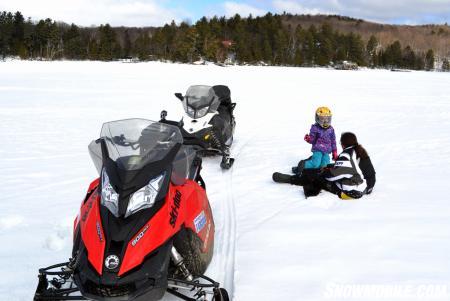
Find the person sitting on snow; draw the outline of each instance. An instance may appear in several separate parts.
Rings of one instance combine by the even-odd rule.
[[[340,140],[343,150],[336,160],[335,164],[331,168],[305,170],[301,175],[289,175],[278,173],[273,173],[273,181],[281,183],[288,183],[303,186],[306,197],[318,195],[321,189],[324,189],[339,196],[341,199],[356,199],[360,198],[365,194],[371,194],[376,181],[376,173],[369,156],[366,150],[358,143],[356,135],[350,132],[342,133]]]
[[[315,117],[315,124],[311,125],[310,133],[305,135],[304,140],[308,143],[312,144],[312,155],[309,159],[300,161],[298,166],[292,168],[293,173],[300,175],[304,169],[314,169],[326,167],[330,162],[330,153],[332,154],[333,160],[337,160],[337,152],[335,132],[331,125],[332,113],[328,107],[320,107],[316,110]]]

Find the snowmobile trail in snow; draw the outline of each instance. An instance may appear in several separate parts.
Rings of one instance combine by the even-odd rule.
[[[221,202],[220,207],[222,226],[218,241],[220,242],[214,256],[218,256],[218,264],[220,271],[223,271],[223,275],[222,279],[223,285],[228,291],[231,300],[233,300],[234,294],[235,255],[236,251],[236,239],[237,235],[236,230],[236,218],[235,203],[233,193],[233,171],[239,164],[238,160],[240,152],[249,143],[251,139],[248,139],[239,146],[232,149],[232,154],[236,160],[234,166],[229,170],[222,170],[222,176],[225,178],[223,190],[226,191],[226,198]]]

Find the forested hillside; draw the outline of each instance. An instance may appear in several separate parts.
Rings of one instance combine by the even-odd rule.
[[[448,25],[406,26],[383,25],[341,16],[299,16],[287,14],[243,18],[237,15],[231,18],[220,17],[202,18],[194,24],[182,23],[178,24],[174,22],[158,28],[129,28],[123,27],[113,28],[107,24],[96,27],[80,27],[74,24],[70,25],[50,19],[36,21],[27,19],[20,13],[1,12],[0,17],[0,53],[3,58],[9,56],[18,56],[23,59],[35,59],[113,60],[130,57],[135,57],[141,60],[166,60],[184,62],[193,62],[201,59],[216,62],[222,62],[295,66],[326,66],[345,61],[355,62],[360,66],[388,68],[403,68],[421,70],[450,69],[447,58],[450,54],[450,29]]]

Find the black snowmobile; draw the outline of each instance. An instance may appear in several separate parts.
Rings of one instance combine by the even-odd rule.
[[[194,85],[189,88],[184,96],[180,93],[175,93],[175,96],[182,102],[185,113],[181,121],[177,122],[166,120],[167,112],[162,110],[161,115],[161,122],[178,126],[181,131],[186,145],[190,143],[202,146],[201,154],[205,156],[218,155],[222,155],[221,167],[224,169],[230,169],[234,162],[234,158],[230,158],[230,148],[232,144],[234,131],[236,122],[233,113],[236,103],[231,102],[231,93],[229,87],[222,85],[211,86],[201,85]]]

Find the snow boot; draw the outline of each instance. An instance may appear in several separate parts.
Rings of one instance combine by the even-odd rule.
[[[302,173],[304,169],[305,163],[306,160],[301,160],[298,164],[297,166],[292,167],[292,172],[296,175],[300,176]]]
[[[286,183],[291,184],[291,175],[275,172],[272,176],[273,181],[279,183]]]

